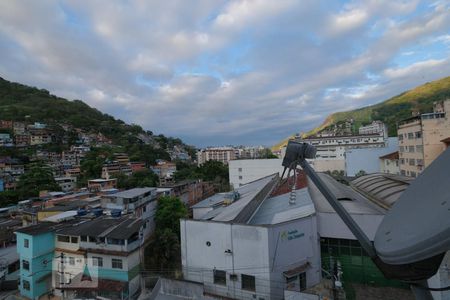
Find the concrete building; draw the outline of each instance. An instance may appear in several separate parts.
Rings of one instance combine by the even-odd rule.
[[[398,126],[399,151],[400,171],[402,175],[416,177],[436,158],[445,150],[445,142],[441,142],[450,137],[450,117],[448,113],[450,110],[450,100],[445,101],[434,103],[433,113],[429,113],[423,114],[401,121]]]
[[[398,151],[396,151],[379,157],[380,165],[380,171],[381,173],[394,174],[398,175],[400,174],[399,161],[399,155]]]
[[[377,133],[371,133],[373,134],[351,135],[338,135],[326,134],[308,137],[301,141],[311,144],[317,148],[316,159],[310,160],[310,163],[317,172],[334,171],[345,171],[346,169],[345,156],[347,151],[352,149],[386,147],[386,141],[385,137]]]
[[[146,238],[154,231],[155,225],[153,220],[156,209],[157,201],[157,188],[148,187],[146,188],[135,188],[123,191],[108,195],[104,195],[101,200],[102,204],[102,207],[112,211],[115,210],[120,210],[122,214],[130,214],[138,218],[142,219],[144,230],[143,232]]]
[[[173,176],[177,169],[175,163],[162,160],[158,160],[156,165],[152,166],[151,165],[151,170],[157,175],[158,175],[160,181],[160,185],[165,185],[171,183],[173,180]]]
[[[320,282],[321,276],[321,265],[314,207],[305,186],[295,191],[296,202],[290,203],[288,193],[284,193],[277,187],[279,175],[274,174],[242,186],[234,191],[241,197],[223,205],[213,205],[213,209],[204,214],[197,214],[198,219],[190,220],[181,220],[181,241],[183,274],[185,279],[192,281],[203,283],[205,293],[236,299],[282,299],[285,289],[302,291]]]
[[[75,177],[57,177],[55,178],[54,178],[56,182],[61,188],[62,191],[65,192],[69,192],[75,190],[77,186],[77,178]]]
[[[211,148],[202,149],[197,152],[197,160],[198,166],[200,166],[206,162],[210,160],[220,161],[221,162],[227,165],[229,161],[232,160],[236,159],[236,156],[235,149],[231,147],[209,147]]]
[[[140,247],[143,243],[143,222],[139,219],[123,217],[118,219],[101,217],[88,222],[81,222],[75,226],[66,226],[56,231],[54,259],[53,271],[54,269],[53,284],[56,290],[55,294],[69,299],[76,298],[95,298],[99,296],[111,299],[128,299],[132,296],[136,297],[140,290],[140,266],[143,249]]]
[[[360,135],[371,134],[378,134],[386,138],[388,137],[388,133],[387,126],[382,122],[377,120],[368,125],[362,126],[359,129],[359,133]]]
[[[238,160],[233,160],[229,162],[229,180],[231,185],[235,188],[239,187],[243,185],[261,178],[278,172],[281,177],[284,168],[282,166],[282,159],[240,159]]]
[[[142,236],[143,222],[139,219],[123,217],[119,218],[100,217],[92,220],[79,218],[69,221],[58,223],[45,222],[40,224],[19,229],[16,232],[18,240],[17,249],[21,260],[20,285],[20,294],[30,299],[36,299],[43,295],[52,293],[65,299],[105,297],[111,299],[126,299],[139,293],[140,287],[140,266],[142,254],[143,234]]]
[[[383,147],[369,147],[354,149],[348,149],[345,153],[345,174],[348,176],[354,176],[360,172],[360,171],[364,171],[366,173],[374,173],[379,172],[379,157],[386,154],[394,152],[398,149],[398,139],[395,137],[391,137],[386,139],[386,141]]]

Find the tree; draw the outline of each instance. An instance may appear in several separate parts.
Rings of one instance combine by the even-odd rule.
[[[59,185],[55,182],[51,168],[45,165],[41,162],[37,162],[29,165],[29,169],[22,175],[20,176],[19,181],[17,186],[17,190],[19,194],[19,198],[23,199],[31,197],[38,197],[40,191],[46,190],[51,191],[60,191],[61,189]]]
[[[123,175],[125,174],[120,174],[116,177],[118,181],[117,184],[118,188],[130,189],[140,187],[154,187],[158,185],[159,179],[157,175],[150,170],[145,169],[145,170],[138,171],[129,176]]]
[[[157,269],[165,272],[166,276],[168,271],[176,271],[180,266],[180,228],[179,219],[187,217],[188,213],[186,206],[182,203],[180,199],[176,197],[161,197],[158,201],[158,203],[154,219],[156,227],[154,242],[151,243],[147,249],[147,266],[152,269]]]

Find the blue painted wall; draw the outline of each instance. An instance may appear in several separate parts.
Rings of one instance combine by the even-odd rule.
[[[3,192],[4,190],[4,183],[2,179],[0,179],[0,192]]]
[[[17,249],[20,259],[20,280],[21,280],[19,288],[21,295],[33,299],[42,295],[49,291],[49,282],[51,282],[52,262],[54,254],[54,233],[50,232],[34,236],[17,232]],[[29,270],[25,270],[23,267],[23,261],[25,260],[29,262]],[[29,290],[24,289],[24,281],[28,281],[31,285]],[[29,243],[28,247],[25,247],[25,240],[28,239]]]

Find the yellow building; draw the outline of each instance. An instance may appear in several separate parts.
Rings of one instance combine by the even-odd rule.
[[[400,174],[407,176],[416,177],[442,153],[445,149],[445,145],[444,140],[450,137],[450,100],[434,103],[433,113],[429,113],[423,114],[409,118],[400,122],[398,128],[399,152]]]

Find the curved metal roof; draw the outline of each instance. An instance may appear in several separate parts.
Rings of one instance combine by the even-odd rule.
[[[386,209],[390,209],[404,191],[409,185],[413,179],[408,177],[398,175],[379,173],[370,174],[362,176],[350,182],[350,184],[353,188],[379,205]]]

